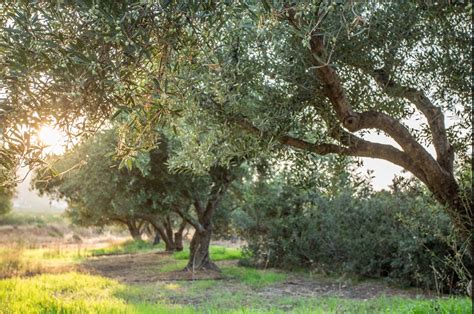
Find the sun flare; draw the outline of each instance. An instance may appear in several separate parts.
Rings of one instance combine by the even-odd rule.
[[[38,133],[38,137],[41,143],[46,146],[45,150],[47,153],[60,154],[64,152],[66,147],[67,139],[66,135],[62,132],[50,126],[43,126]]]

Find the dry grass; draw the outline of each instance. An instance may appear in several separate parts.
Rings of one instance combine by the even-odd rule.
[[[16,276],[21,276],[37,274],[42,273],[43,271],[41,263],[35,262],[26,258],[24,254],[25,250],[23,247],[19,246],[11,247],[5,247],[0,249],[0,278],[8,278]]]

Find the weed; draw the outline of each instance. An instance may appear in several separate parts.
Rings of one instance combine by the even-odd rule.
[[[181,260],[175,261],[177,260],[170,260],[170,262],[160,267],[159,271],[162,272],[166,272],[182,270],[186,267],[187,263],[187,261]]]

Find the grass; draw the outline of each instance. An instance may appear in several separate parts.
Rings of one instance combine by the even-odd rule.
[[[68,313],[75,312],[79,313],[118,312],[124,312],[128,309],[128,305],[123,300],[113,297],[113,293],[118,290],[125,288],[114,281],[101,277],[72,273],[66,274],[54,275],[49,274],[28,278],[16,278],[0,281],[0,311],[4,313]]]
[[[419,299],[388,298],[384,297],[366,301],[335,298],[307,298],[289,297],[279,300],[269,300],[246,294],[245,282],[242,291],[226,291],[224,281],[180,282],[166,283],[144,286],[128,286],[107,278],[71,272],[57,275],[46,274],[29,278],[16,278],[0,280],[0,313],[421,313],[472,313],[472,302],[466,298],[456,298],[429,300]],[[200,304],[190,305],[177,304],[172,301],[189,294]]]
[[[48,269],[56,268],[62,266],[66,266],[79,263],[90,256],[111,255],[116,254],[145,252],[163,247],[159,245],[155,246],[144,241],[128,241],[120,244],[115,244],[103,249],[90,249],[82,247],[80,244],[76,246],[63,246],[59,245],[48,248],[43,248],[27,249],[24,245],[17,244],[7,247],[0,247],[0,278],[6,278],[16,276],[28,275],[41,273]]]
[[[223,267],[222,270],[223,274],[229,277],[245,284],[251,287],[256,288],[260,288],[279,282],[283,281],[287,278],[286,274],[273,271],[269,270],[261,270],[252,268],[235,266],[229,267]]]
[[[187,264],[187,260],[178,260],[170,259],[170,260],[160,267],[159,271],[162,272],[166,272],[183,270],[186,266]]]
[[[468,298],[408,299],[403,298],[383,297],[367,300],[358,300],[329,297],[308,297],[289,294],[274,293],[277,284],[284,282],[288,278],[288,273],[269,269],[265,270],[238,266],[222,266],[224,280],[172,281],[160,281],[127,285],[105,277],[73,272],[54,274],[44,274],[31,277],[16,277],[0,280],[0,313],[167,313],[337,313],[472,313],[472,302]],[[157,249],[147,243],[139,242],[127,242],[101,250],[78,250],[58,247],[46,249],[0,248],[0,268],[15,275],[21,275],[50,263],[61,263],[65,265],[80,262],[92,255],[140,252]],[[162,255],[155,271],[170,271],[183,269],[186,264],[185,253],[181,252],[170,255]],[[228,260],[242,255],[239,250],[219,247],[211,247],[215,259]]]
[[[242,251],[237,248],[228,248],[221,246],[210,246],[210,256],[213,261],[231,260],[240,259],[242,258]],[[172,257],[179,260],[187,260],[189,257],[189,248],[185,248],[182,252],[175,252]]]
[[[145,252],[156,249],[163,249],[164,245],[161,243],[157,245],[153,245],[152,243],[140,240],[136,241],[131,240],[123,243],[113,245],[109,247],[105,248],[91,250],[91,255],[94,256],[108,255],[123,254],[131,254],[141,252]]]

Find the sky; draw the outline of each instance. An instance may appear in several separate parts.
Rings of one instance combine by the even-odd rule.
[[[49,197],[40,196],[34,191],[30,190],[31,175],[28,175],[25,180],[24,180],[17,186],[15,198],[13,200],[13,204],[14,210],[18,211],[29,212],[54,212],[63,211],[68,205],[63,201],[59,201],[48,198]],[[28,168],[21,168],[17,173],[19,178],[24,178],[28,172]]]

